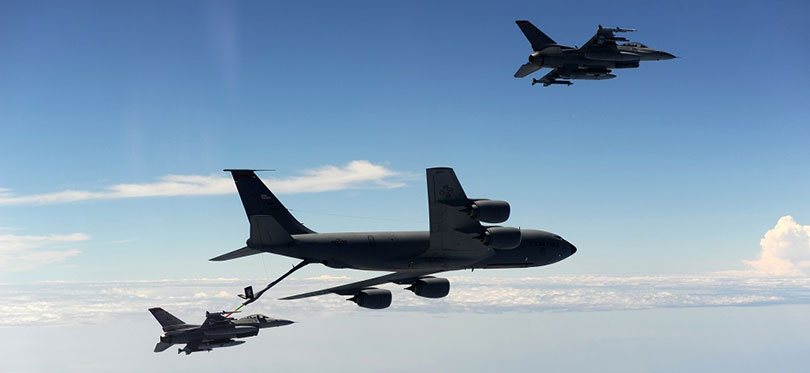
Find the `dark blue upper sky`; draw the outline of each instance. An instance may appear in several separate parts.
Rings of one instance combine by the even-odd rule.
[[[103,1],[0,3],[0,186],[21,195],[149,181],[168,174],[214,174],[224,167],[276,167],[282,176],[321,166],[363,159],[418,176],[426,166],[454,166],[470,195],[510,200],[514,209],[512,224],[556,231],[581,248],[577,256],[547,271],[628,273],[701,271],[733,268],[757,253],[759,237],[782,215],[793,214],[799,222],[810,219],[807,192],[810,182],[809,59],[808,2],[494,2],[487,4],[464,2],[115,2]],[[17,273],[10,278],[128,278],[165,276],[170,266],[153,260],[200,262],[180,271],[180,275],[225,274],[234,267],[214,267],[204,259],[240,246],[248,231],[235,196],[100,201],[38,206],[0,206],[0,226],[31,235],[83,232],[94,238],[80,244],[82,254],[66,261],[72,265]],[[597,24],[638,28],[631,38],[682,57],[617,72],[617,79],[543,89],[511,76],[531,51],[514,19],[529,19],[559,43],[581,45],[594,33]],[[403,221],[340,220],[323,214],[303,218],[316,230],[425,229],[427,224],[424,181],[417,176],[403,189],[350,191],[287,196],[289,207],[321,212],[397,218]]]

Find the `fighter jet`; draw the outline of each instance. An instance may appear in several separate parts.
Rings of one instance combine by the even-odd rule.
[[[235,346],[246,342],[234,339],[256,336],[260,329],[288,325],[294,321],[279,319],[275,319],[262,315],[257,314],[238,319],[228,317],[232,312],[210,313],[206,311],[206,321],[201,325],[191,325],[184,322],[166,311],[159,307],[148,309],[161,325],[164,333],[155,347],[154,352],[161,352],[176,344],[187,344],[182,348],[178,349],[178,354],[182,352],[189,354],[200,351],[210,351],[215,348]]]
[[[488,225],[481,223],[501,224],[510,217],[510,204],[504,201],[467,197],[452,168],[428,168],[426,172],[430,231],[316,233],[299,222],[257,176],[252,170],[224,170],[231,172],[250,223],[250,234],[245,247],[210,260],[222,261],[266,252],[301,259],[301,263],[268,286],[272,286],[296,270],[310,263],[320,263],[329,267],[392,272],[382,276],[345,285],[287,297],[281,299],[297,299],[328,294],[348,296],[349,300],[364,308],[381,309],[389,307],[392,299],[391,291],[373,287],[387,282],[403,285],[418,296],[429,298],[442,298],[449,293],[450,285],[447,279],[430,276],[437,273],[465,269],[520,268],[543,266],[558,262],[574,254],[578,249],[559,235],[540,230]],[[243,297],[250,302],[259,297],[248,287]]]
[[[542,83],[544,87],[554,84],[572,85],[572,79],[601,80],[616,78],[611,69],[638,68],[641,61],[655,61],[672,59],[677,57],[669,53],[650,48],[639,42],[630,42],[627,38],[616,36],[617,33],[624,33],[637,31],[629,28],[609,28],[599,25],[596,34],[582,46],[578,48],[558,44],[530,22],[525,20],[518,20],[516,23],[530,43],[533,51],[528,58],[528,62],[520,67],[514,75],[517,78],[523,78],[544,67],[553,69],[540,79],[532,79],[532,85]]]

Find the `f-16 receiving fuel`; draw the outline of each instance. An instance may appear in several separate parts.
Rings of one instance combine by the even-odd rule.
[[[629,42],[627,38],[616,36],[617,33],[635,32],[635,29],[621,28],[607,28],[600,25],[595,35],[579,48],[558,44],[530,22],[525,20],[518,20],[516,23],[530,43],[533,51],[529,58],[529,62],[521,66],[514,75],[517,78],[523,78],[544,67],[553,69],[540,79],[532,79],[532,85],[541,83],[545,86],[556,84],[572,85],[572,79],[601,80],[616,78],[611,69],[638,68],[641,61],[656,61],[677,58],[670,53],[650,48],[640,42]]]
[[[272,318],[262,315],[252,315],[238,319],[227,317],[234,312],[211,313],[206,312],[206,321],[201,325],[195,325],[187,324],[161,308],[151,308],[149,310],[161,325],[165,333],[155,347],[154,352],[161,352],[176,344],[186,344],[184,348],[178,349],[178,354],[182,352],[189,354],[200,351],[209,351],[215,348],[235,346],[246,342],[234,339],[256,336],[260,329],[288,325],[293,323],[293,321]]]
[[[212,259],[222,261],[267,252],[300,259],[302,262],[270,285],[264,291],[296,270],[310,263],[321,263],[330,267],[393,272],[373,279],[287,297],[281,299],[297,299],[333,293],[346,296],[360,307],[375,309],[387,308],[391,303],[391,291],[373,286],[389,283],[404,285],[419,297],[442,298],[449,293],[450,284],[447,279],[430,276],[441,272],[466,269],[509,268],[522,268],[548,265],[562,260],[576,253],[577,248],[558,235],[546,231],[480,224],[487,223],[497,224],[505,222],[510,217],[510,205],[504,201],[475,198],[468,199],[452,168],[431,168],[426,170],[430,227],[429,231],[316,233],[295,219],[252,170],[229,170],[233,177],[250,223],[250,235],[245,247]],[[244,297],[249,302],[258,298],[249,286]]]

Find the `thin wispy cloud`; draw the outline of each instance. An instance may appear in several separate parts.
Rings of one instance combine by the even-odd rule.
[[[29,270],[44,265],[62,262],[68,258],[79,254],[80,250],[70,247],[78,242],[90,240],[90,236],[82,233],[71,233],[73,234],[33,235],[0,234],[0,270],[20,271]]]
[[[239,24],[237,5],[226,2],[206,2],[204,6],[209,35],[209,43],[220,65],[221,75],[230,95],[234,95],[237,92],[239,80],[240,49]]]
[[[381,311],[361,309],[342,296],[330,295],[294,301],[280,301],[275,298],[335,285],[336,278],[292,278],[285,281],[259,301],[243,310],[248,313],[265,313],[297,320],[322,314],[375,313],[392,311],[426,313],[577,312],[638,310],[666,308],[762,306],[788,304],[810,304],[810,278],[801,277],[755,276],[741,274],[719,274],[660,276],[623,276],[575,275],[513,278],[471,276],[451,272],[451,292],[445,299],[421,299],[397,284],[381,286],[393,290],[393,302],[390,310]],[[199,320],[206,311],[234,309],[243,301],[236,296],[246,284],[261,285],[263,280],[217,279],[192,279],[185,280],[127,281],[89,283],[85,282],[56,282],[0,285],[0,313],[7,315],[0,320],[0,326],[7,325],[100,323],[125,318],[151,318],[146,309],[159,305],[182,318]]]
[[[237,193],[231,177],[220,175],[166,175],[153,182],[117,184],[98,190],[65,190],[42,194],[18,195],[8,189],[0,188],[0,205],[35,205],[64,203],[93,200],[103,200],[133,198],[215,195]],[[282,194],[310,193],[350,189],[377,188],[395,188],[405,186],[400,177],[403,175],[386,167],[363,160],[354,160],[342,166],[326,166],[301,172],[300,175],[286,178],[269,179],[267,183],[274,192]]]
[[[792,216],[787,215],[780,218],[774,227],[766,232],[760,242],[761,249],[760,258],[753,260],[743,261],[753,270],[758,272],[783,275],[793,275],[810,274],[810,225],[802,225],[796,222]]]

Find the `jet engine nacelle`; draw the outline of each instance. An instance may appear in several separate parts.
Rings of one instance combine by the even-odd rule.
[[[508,250],[516,248],[520,245],[522,238],[521,232],[518,228],[508,227],[489,227],[484,232],[481,238],[482,241],[485,245],[494,249],[503,250]]]
[[[450,286],[449,280],[444,278],[426,277],[418,278],[411,286],[405,289],[412,291],[418,296],[429,298],[441,298],[448,295]]]
[[[475,200],[469,210],[469,214],[472,218],[483,222],[496,224],[504,222],[510,217],[510,207],[509,202],[497,200]]]
[[[542,66],[544,62],[544,59],[540,52],[535,52],[528,56],[528,61],[531,63]]]
[[[390,306],[392,299],[392,295],[390,291],[385,289],[371,288],[360,290],[352,297],[348,299],[363,308],[376,309],[383,309]]]

